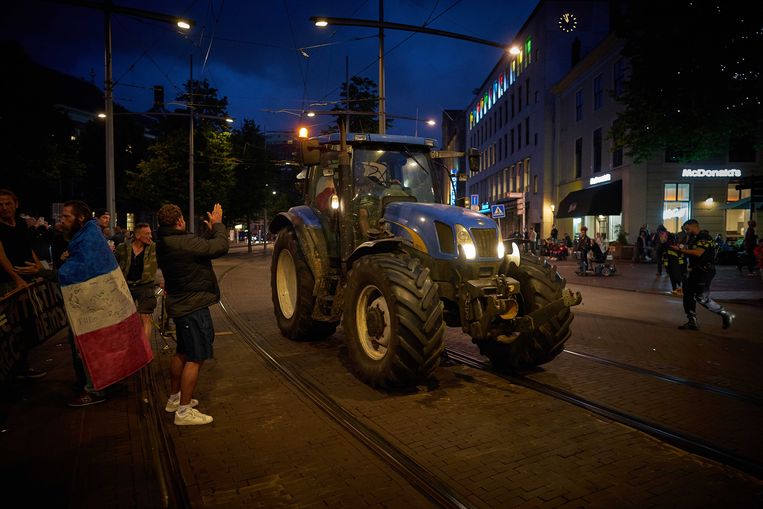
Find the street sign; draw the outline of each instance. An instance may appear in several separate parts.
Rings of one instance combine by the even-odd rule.
[[[511,198],[522,198],[524,197],[524,193],[520,192],[511,192],[506,194],[509,195],[506,197]]]
[[[492,218],[496,219],[505,217],[505,209],[503,204],[497,204],[491,206],[491,214]]]
[[[473,206],[478,206],[479,208],[479,195],[477,194],[472,194],[470,204]]]

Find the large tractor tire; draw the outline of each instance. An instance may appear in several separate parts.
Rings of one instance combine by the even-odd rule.
[[[389,253],[364,256],[354,264],[349,274],[344,299],[343,324],[345,339],[351,363],[365,382],[373,386],[390,388],[409,386],[430,376],[438,365],[444,346],[443,306],[439,298],[438,287],[430,278],[428,269],[422,266],[419,261],[403,253]]]
[[[488,357],[497,369],[521,369],[534,367],[549,362],[563,351],[565,343],[571,334],[570,325],[574,316],[569,307],[566,307],[553,318],[530,333],[523,333],[514,341],[508,344],[491,341],[480,344],[481,352]],[[562,297],[562,292],[566,285],[565,279],[546,261],[534,255],[522,254],[520,265],[511,263],[503,267],[503,273],[519,281],[521,290],[522,302],[520,308],[523,314],[528,314]]]
[[[335,332],[338,322],[328,322],[318,321],[311,318],[315,300],[313,293],[315,280],[302,252],[293,228],[281,229],[274,244],[271,268],[271,285],[273,306],[278,326],[284,336],[293,340],[315,340],[324,339]]]

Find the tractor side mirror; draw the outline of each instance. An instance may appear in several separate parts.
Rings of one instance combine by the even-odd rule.
[[[468,154],[468,162],[469,168],[471,172],[478,172],[480,169],[480,155],[479,151],[475,148],[470,148]]]
[[[303,169],[296,177],[295,187],[299,192],[300,194],[304,196],[306,189],[306,184],[307,170]]]
[[[306,139],[301,141],[301,150],[302,164],[306,166],[311,166],[319,164],[320,160],[320,146],[317,139]]]

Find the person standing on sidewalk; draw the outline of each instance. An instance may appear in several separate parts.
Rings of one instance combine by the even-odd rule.
[[[583,275],[589,270],[588,255],[592,248],[592,240],[587,235],[587,226],[583,225],[580,229],[580,233],[577,245],[577,250],[579,253],[580,267],[580,271]]]
[[[19,289],[27,286],[29,280],[37,275],[42,268],[41,264],[32,247],[26,223],[17,213],[19,202],[15,193],[7,189],[0,189],[0,297]],[[26,343],[14,368],[14,374],[17,379],[35,379],[44,377],[47,372],[31,368],[28,363],[29,346],[34,343],[36,334],[33,330],[25,329],[22,333]]]
[[[154,291],[157,269],[156,250],[152,238],[151,226],[146,223],[138,223],[135,228],[134,238],[125,240],[115,248],[115,255],[118,263],[125,277],[131,295],[136,302],[136,306],[142,320],[146,336],[149,337],[151,332],[151,317],[156,306],[157,300]]]
[[[661,251],[661,258],[658,262],[658,266],[664,266],[670,280],[672,289],[671,294],[677,296],[683,296],[683,291],[681,285],[685,275],[685,256],[671,247],[679,243],[674,235],[666,230],[662,230],[659,235],[659,241],[662,246]]]
[[[688,320],[684,325],[678,327],[683,330],[698,330],[699,326],[696,316],[696,306],[697,302],[710,311],[721,316],[723,329],[729,328],[734,318],[733,314],[727,311],[709,297],[710,284],[716,272],[714,264],[715,254],[713,239],[706,230],[700,230],[698,221],[694,219],[689,219],[682,226],[688,237],[686,246],[680,245],[671,246],[670,249],[686,255],[689,260],[688,276],[683,281],[683,304]]]
[[[171,394],[165,407],[166,412],[175,412],[174,421],[176,425],[201,425],[211,423],[214,417],[202,413],[194,408],[199,402],[192,398],[203,362],[213,357],[214,330],[209,308],[220,300],[220,289],[210,261],[226,254],[229,247],[227,232],[222,220],[222,209],[219,202],[208,215],[207,225],[209,230],[203,237],[185,232],[186,224],[179,206],[171,204],[164,205],[158,212],[157,260],[165,281],[167,312],[175,322],[177,334],[177,349],[170,366],[171,382]]]
[[[746,257],[747,267],[748,265],[749,276],[754,276],[757,269],[756,266],[756,259],[754,251],[757,245],[758,236],[755,229],[757,225],[755,220],[751,220],[747,222],[748,226],[745,232],[744,241],[744,246]]]

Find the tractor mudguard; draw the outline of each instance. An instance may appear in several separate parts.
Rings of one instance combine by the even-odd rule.
[[[315,286],[313,290],[313,295],[318,296],[325,277],[329,272],[329,257],[327,244],[323,230],[323,226],[314,210],[307,206],[298,206],[276,215],[269,225],[269,230],[272,234],[276,234],[283,228],[290,227],[294,230],[300,246],[315,280]]]
[[[363,256],[379,253],[383,253],[396,251],[403,242],[403,238],[398,237],[388,238],[372,240],[364,242],[357,247],[350,256],[347,261],[347,267],[350,268],[356,260]]]

